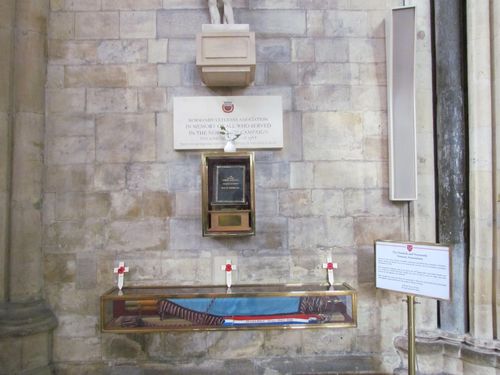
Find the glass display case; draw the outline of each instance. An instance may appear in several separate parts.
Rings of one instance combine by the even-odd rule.
[[[202,330],[270,329],[326,328],[347,327],[357,327],[357,292],[347,284],[343,283],[331,286],[322,284],[314,285],[293,284],[285,285],[240,285],[229,288],[221,286],[124,287],[121,291],[115,287],[101,296],[101,328],[103,332],[125,333],[144,332]]]

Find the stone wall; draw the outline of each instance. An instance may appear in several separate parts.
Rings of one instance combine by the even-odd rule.
[[[386,92],[384,20],[386,9],[402,2],[381,0],[233,0],[236,20],[256,32],[257,66],[255,85],[242,89],[210,89],[202,85],[195,67],[195,35],[209,19],[205,0],[51,0],[48,53],[43,214],[43,265],[46,296],[60,323],[54,334],[53,356],[56,368],[63,374],[102,369],[113,363],[133,372],[138,369],[219,372],[225,364],[235,373],[283,373],[289,371],[391,371],[400,363],[392,342],[404,325],[404,307],[399,296],[374,290],[373,241],[379,238],[408,239],[408,205],[388,202]],[[347,282],[359,290],[358,329],[289,331],[261,331],[134,335],[101,334],[99,330],[99,296],[116,283],[112,269],[122,259],[132,268],[125,281],[129,285],[221,284],[224,276],[219,267],[228,257],[240,266],[233,283],[323,282],[326,276],[321,264],[330,252],[339,264],[335,280]],[[200,95],[279,95],[283,97],[285,141],[283,151],[256,151],[257,236],[230,240],[202,238],[200,211],[200,152],[174,152],[172,136],[172,97]],[[427,228],[433,217],[432,150],[420,151],[425,199],[412,212],[412,231],[419,233],[419,222]],[[428,58],[430,49],[427,37],[419,39],[419,53]],[[428,80],[424,80],[420,102],[430,103]],[[430,77],[430,63],[419,66],[423,78]],[[418,131],[433,139],[427,122]],[[331,357],[347,353],[351,356],[331,362]],[[428,25],[428,12],[420,18]],[[418,121],[428,120],[429,110]],[[434,306],[427,309],[434,318]]]

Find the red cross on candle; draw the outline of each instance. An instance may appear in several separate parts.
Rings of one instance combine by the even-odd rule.
[[[323,268],[327,270],[327,275],[329,284],[332,285],[334,284],[334,277],[333,270],[338,268],[338,267],[337,263],[333,263],[331,257],[328,257],[327,259],[327,263],[323,263]]]
[[[129,272],[129,267],[126,267],[124,263],[125,262],[119,262],[119,266],[115,268],[114,269],[114,273],[117,274],[118,274],[118,283],[117,281],[118,288],[121,292],[122,287],[123,289],[124,278],[124,274],[128,272]]]
[[[226,264],[221,266],[221,270],[225,271],[226,273],[226,284],[228,288],[230,288],[232,284],[232,271],[235,270],[236,270],[236,265],[232,265],[230,259],[226,259]]]

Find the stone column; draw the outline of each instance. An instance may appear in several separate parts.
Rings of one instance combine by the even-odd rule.
[[[7,277],[9,230],[10,203],[11,147],[11,128],[12,112],[11,105],[12,81],[13,41],[14,19],[14,0],[6,0],[0,3],[0,44],[3,50],[0,56],[0,80],[2,83],[0,86],[0,302],[5,302],[8,295],[7,286],[8,288]]]
[[[43,158],[44,117],[45,97],[47,20],[50,0],[10,0],[0,5],[0,12],[9,26],[5,28],[7,44],[11,46],[7,59],[8,72],[7,76],[8,88],[3,88],[1,102],[6,107],[7,121],[0,129],[6,134],[5,141],[8,147],[2,148],[2,161],[0,165],[0,230],[2,269],[0,317],[0,368],[8,374],[27,373],[50,374],[51,332],[56,323],[54,315],[45,305],[42,299],[41,221]]]
[[[467,28],[469,111],[469,167],[470,189],[469,193],[470,209],[470,275],[469,279],[470,313],[470,331],[475,340],[489,340],[493,338],[493,251],[494,247],[493,238],[493,153],[492,102],[490,16],[490,2],[486,0],[467,1]]]
[[[498,250],[500,235],[500,154],[498,151],[500,147],[500,44],[500,3],[497,1],[491,1],[492,9],[491,30],[493,61],[493,117],[495,133],[495,170],[495,195],[496,199],[495,206],[495,214],[496,224],[494,240],[494,259],[496,260],[495,281],[494,287],[495,307],[496,311],[494,317],[496,324],[496,339],[500,337],[499,315],[500,313],[500,258]]]
[[[467,198],[468,179],[466,174],[467,168],[466,78],[464,20],[465,9],[461,0],[442,0],[434,2],[435,48],[435,92],[436,120],[437,194],[438,216],[438,241],[451,246],[452,256],[452,302],[440,302],[440,325],[443,330],[457,334],[464,334],[467,330],[467,264],[468,260],[467,237],[467,219],[468,215]]]

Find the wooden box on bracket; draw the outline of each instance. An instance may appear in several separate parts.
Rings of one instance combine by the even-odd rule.
[[[202,154],[202,236],[223,236],[228,237],[247,236],[255,234],[255,210],[254,167],[254,154],[250,152],[214,152]]]
[[[255,33],[248,31],[248,25],[203,25],[203,32],[197,35],[196,43],[197,47],[196,63],[201,76],[202,81],[208,86],[226,86],[240,87],[247,86],[254,81],[255,75],[256,58],[255,49]]]

